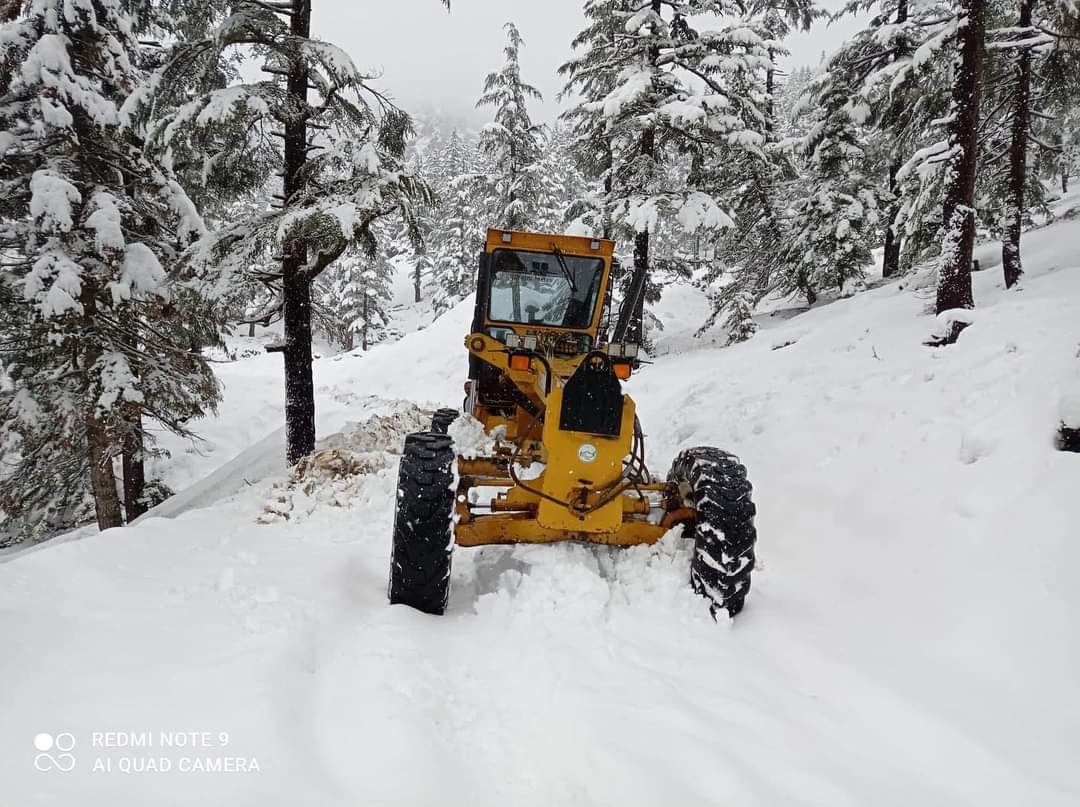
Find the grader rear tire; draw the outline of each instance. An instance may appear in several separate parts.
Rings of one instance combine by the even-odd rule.
[[[695,592],[711,600],[710,610],[714,618],[724,609],[732,618],[741,611],[750,588],[755,559],[756,529],[754,523],[756,508],[751,499],[752,489],[745,468],[735,455],[715,448],[702,447],[685,450],[675,459],[668,480],[678,486],[687,504],[697,510],[696,518],[686,525],[684,535],[694,541],[695,550],[691,563],[691,584]]]
[[[389,588],[389,599],[392,604],[404,604],[426,613],[440,615],[445,612],[448,596],[453,541],[452,526],[455,492],[452,488],[454,477],[453,468],[455,457],[451,439],[444,434],[424,432],[411,434],[406,437],[398,478]]]

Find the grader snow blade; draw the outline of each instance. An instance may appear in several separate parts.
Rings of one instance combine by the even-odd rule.
[[[745,468],[733,454],[707,447],[686,449],[677,456],[666,481],[652,475],[646,465],[644,436],[634,402],[621,388],[637,366],[639,345],[606,340],[612,314],[611,287],[615,243],[607,240],[491,229],[479,264],[475,313],[465,344],[468,354],[468,379],[463,410],[443,409],[434,414],[430,431],[407,436],[400,465],[388,598],[428,613],[442,614],[447,606],[453,546],[574,541],[620,546],[655,543],[673,526],[684,524],[683,537],[694,543],[689,582],[695,591],[708,599],[713,614],[738,614],[749,591],[756,537],[752,491]],[[485,456],[457,456],[451,434],[470,425],[487,435]]]

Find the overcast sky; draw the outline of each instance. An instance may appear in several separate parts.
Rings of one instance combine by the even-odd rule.
[[[414,114],[435,111],[476,124],[488,120],[487,113],[473,111],[486,74],[502,65],[505,40],[502,25],[510,19],[517,25],[526,43],[521,56],[523,77],[542,91],[546,102],[530,106],[534,119],[550,121],[560,112],[555,96],[562,84],[555,71],[570,55],[570,42],[583,25],[582,0],[452,0],[449,14],[438,0],[396,0],[380,2],[359,0],[313,0],[313,35],[345,48],[360,69],[377,69],[383,76],[380,82],[406,110]],[[793,36],[785,43],[792,53],[781,66],[817,65],[822,55],[835,49],[857,27],[849,18],[831,26],[820,24],[810,33]],[[824,6],[838,4],[838,0],[825,0]]]

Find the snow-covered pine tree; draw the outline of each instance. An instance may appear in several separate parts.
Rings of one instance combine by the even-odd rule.
[[[427,246],[431,264],[430,284],[433,290],[432,299],[435,313],[443,313],[474,290],[476,257],[483,249],[488,211],[483,198],[487,190],[486,177],[479,169],[476,150],[454,129],[444,148],[433,156],[431,164],[437,204],[435,220]]]
[[[1080,44],[1080,9],[1067,0],[1038,4],[1037,24],[1040,33],[1051,37],[1053,41],[1040,60],[1037,71],[1037,90],[1033,99],[1034,111],[1030,144],[1035,147],[1036,173],[1053,181],[1066,194],[1069,190],[1069,178],[1080,162]]]
[[[734,227],[703,238],[696,282],[706,290],[713,308],[697,333],[704,334],[729,308],[744,305],[747,295],[756,303],[769,293],[782,288],[787,293],[798,290],[813,305],[817,292],[789,255],[791,219],[788,203],[798,173],[789,144],[797,139],[790,131],[786,140],[779,137],[778,130],[781,126],[776,102],[776,88],[774,84],[766,95],[764,142],[760,151],[731,151],[721,159],[700,161],[695,170],[698,182],[718,196],[728,199],[735,222]],[[769,47],[770,60],[787,52],[774,40]],[[765,73],[767,88],[772,80],[772,72],[767,69]],[[790,129],[792,120],[789,114],[783,126]]]
[[[1047,211],[1047,193],[1029,156],[1040,143],[1035,123],[1050,122],[1049,130],[1057,136],[1058,143],[1044,143],[1052,164],[1058,162],[1058,155],[1065,156],[1064,122],[1080,98],[1080,51],[1074,46],[1080,31],[1080,10],[1068,0],[1051,0],[1039,4],[1034,0],[1016,0],[1010,3],[991,6],[992,21],[998,28],[987,33],[994,47],[988,53],[985,84],[987,119],[983,136],[985,155],[980,164],[980,174],[993,200],[1002,241],[1002,264],[1006,288],[1014,287],[1022,274],[1021,247],[1022,232],[1031,210]],[[1067,168],[1060,176],[1067,177]]]
[[[467,147],[456,129],[452,130],[449,138],[444,138],[436,126],[426,136],[418,139],[423,141],[423,153],[416,158],[418,176],[433,192],[432,197],[425,202],[416,206],[415,212],[416,226],[420,239],[411,239],[407,227],[398,228],[394,251],[400,254],[409,254],[412,271],[414,302],[418,303],[422,300],[425,289],[431,288],[434,268],[433,253],[438,230],[442,220],[441,214],[442,196],[458,170],[464,170],[471,162]]]
[[[781,43],[793,30],[806,30],[822,13],[812,0],[755,0],[744,7],[746,18],[764,33],[769,58],[764,68],[764,143],[760,151],[729,152],[721,160],[702,160],[694,170],[699,183],[727,201],[736,224],[722,233],[695,237],[694,260],[698,283],[707,290],[714,308],[698,332],[705,333],[725,311],[729,322],[746,320],[761,297],[778,287],[790,286],[789,279],[795,278],[798,290],[812,302],[817,294],[802,272],[794,271],[785,250],[791,239],[785,208],[796,172],[789,150],[783,147],[783,138],[793,139],[791,107],[795,100],[789,82],[782,82],[775,61],[788,53]],[[800,74],[794,83],[805,85],[809,78]]]
[[[641,325],[650,272],[650,237],[662,217],[669,216],[686,232],[715,231],[733,224],[724,207],[732,202],[708,176],[710,170],[749,153],[763,158],[767,117],[764,78],[772,62],[762,26],[730,15],[738,9],[718,0],[695,0],[674,5],[654,0],[638,3],[626,20],[617,57],[622,63],[614,88],[602,99],[587,106],[601,112],[615,143],[626,145],[615,168],[612,186],[613,215],[635,231],[633,270],[612,339],[640,340],[643,336]],[[680,171],[669,171],[666,164],[677,159],[684,165]],[[698,26],[716,24],[712,31]]]
[[[865,143],[860,123],[869,110],[834,82],[825,81],[819,86],[811,84],[804,102],[810,110],[811,127],[796,147],[807,159],[806,167],[797,184],[798,194],[791,204],[788,243],[784,258],[787,278],[771,288],[788,294],[798,290],[841,289],[848,280],[862,278],[872,259],[871,251],[876,234],[878,215],[874,181],[863,173],[866,162]]]
[[[387,327],[390,321],[389,307],[392,297],[390,286],[390,274],[392,267],[386,262],[379,263],[377,257],[368,259],[357,280],[354,287],[360,298],[356,307],[358,311],[349,326],[351,331],[359,337],[362,349],[366,351],[373,345],[383,341],[388,336]]]
[[[495,108],[494,119],[483,127],[478,148],[492,161],[492,170],[488,178],[493,209],[491,224],[508,229],[537,229],[538,208],[543,190],[537,164],[540,160],[542,127],[532,122],[527,107],[528,99],[542,100],[542,93],[522,79],[519,60],[520,50],[524,43],[516,26],[510,21],[503,26],[507,34],[507,44],[504,49],[505,63],[499,71],[488,74],[477,108],[488,106]]]
[[[851,47],[862,51],[861,55],[846,54],[840,62],[857,68],[843,80],[858,90],[873,112],[876,125],[886,127],[898,144],[918,140],[918,147],[904,165],[891,172],[896,192],[903,197],[892,226],[902,225],[916,248],[934,241],[939,242],[937,310],[972,307],[970,270],[975,228],[975,186],[979,131],[979,108],[988,3],[984,0],[881,0],[853,0],[846,11],[865,11],[880,7],[869,28],[853,38]],[[940,127],[945,126],[944,138],[931,139]],[[942,89],[948,87],[948,106],[942,104]],[[931,238],[933,232],[941,232],[940,238]]]
[[[777,136],[779,140],[794,140],[804,137],[806,133],[806,123],[805,106],[802,101],[815,79],[815,71],[807,66],[794,69],[783,82],[774,95],[774,116]]]
[[[429,244],[437,213],[437,207],[433,196],[415,200],[412,211],[411,221],[398,220],[394,221],[384,219],[382,225],[377,228],[379,245],[378,249],[391,264],[407,271],[412,281],[414,302],[419,303],[423,297],[423,289],[431,271],[431,261],[429,253]],[[429,190],[434,188],[422,162],[418,162],[408,168]]]
[[[1034,13],[1048,7],[1032,2],[999,0],[989,5],[987,21],[987,49],[982,78],[983,110],[975,194],[977,213],[981,225],[1002,240],[1002,266],[1006,286],[1011,288],[1023,274],[1021,255],[1021,237],[1034,212],[1048,213],[1049,197],[1029,159],[1032,124],[1041,113],[1035,108],[1035,98],[1040,92],[1040,66],[1052,38],[1037,29],[1042,22]]]
[[[778,93],[783,89],[777,84],[778,73],[775,63],[777,56],[786,54],[779,44],[794,30],[807,31],[815,20],[821,18],[825,13],[814,0],[750,0],[745,7],[746,16],[759,24],[767,35],[771,43],[769,47],[770,64],[766,68],[765,90],[767,95],[766,114],[768,132],[774,132],[776,128],[776,102]]]
[[[1011,288],[1018,282],[1022,272],[1020,244],[1025,212],[1025,192],[1030,180],[1034,178],[1028,171],[1028,142],[1030,135],[1032,111],[1032,74],[1033,46],[1050,41],[1034,28],[1032,14],[1035,0],[1019,0],[1013,35],[1009,84],[1013,98],[1009,108],[1008,186],[1002,212],[1004,227],[1002,246],[1002,263],[1006,287]]]
[[[423,291],[426,279],[430,277],[433,265],[428,245],[434,228],[432,214],[435,210],[434,206],[425,206],[420,211],[419,221],[420,243],[414,246],[411,253],[414,302],[419,303],[423,298]]]
[[[791,150],[783,141],[773,141],[772,133],[766,132],[767,139],[759,153],[734,153],[721,160],[711,160],[698,167],[698,181],[717,195],[729,199],[735,226],[700,239],[697,282],[707,293],[713,308],[698,332],[700,336],[723,317],[727,308],[738,303],[737,297],[747,291],[756,302],[780,286],[791,289],[790,279],[797,280],[795,287],[811,304],[816,300],[816,290],[797,272],[793,272],[787,253],[791,240],[790,234],[791,220],[787,213],[789,194],[798,175]]]
[[[240,272],[221,275],[211,272],[199,272],[196,276],[210,288],[208,293],[221,308],[226,322],[235,322],[247,326],[249,335],[254,336],[256,324],[266,327],[281,321],[282,316],[277,265],[270,254],[253,256],[253,263]],[[266,186],[260,190],[240,195],[235,187],[231,192],[232,200],[220,202],[220,213],[207,223],[213,233],[232,222],[243,221],[260,216],[272,206],[279,195],[280,183],[268,178]],[[196,182],[195,189],[206,191],[205,187]]]
[[[575,55],[559,67],[559,74],[565,77],[565,84],[559,95],[560,100],[571,98],[577,102],[561,116],[569,125],[573,134],[572,152],[579,170],[588,183],[580,197],[571,201],[567,214],[579,229],[608,239],[616,236],[612,216],[615,151],[618,144],[599,103],[615,89],[629,51],[620,47],[625,41],[625,20],[638,7],[638,0],[586,0],[584,7],[586,25],[570,43]]]
[[[584,196],[586,183],[574,155],[575,136],[566,125],[557,124],[548,128],[542,144],[542,153],[535,169],[539,190],[536,208],[536,229],[543,231],[562,231],[568,223],[570,209],[573,203]]]
[[[611,126],[603,103],[620,84],[622,73],[634,55],[633,40],[626,36],[626,23],[641,7],[639,0],[594,0],[585,4],[586,27],[571,42],[575,55],[558,70],[567,79],[559,98],[572,98],[576,103],[562,116],[574,138],[569,148],[577,171],[572,183],[582,189],[570,202],[564,219],[572,231],[615,239],[621,243],[635,244],[637,233],[625,218],[612,216],[620,198],[616,186],[616,169],[635,158],[641,146],[637,128]],[[665,282],[677,277],[685,279],[693,266],[694,250],[686,250],[681,240],[687,238],[674,219],[675,209],[661,209],[650,235],[650,269],[640,306],[643,317],[645,305],[659,300]],[[682,185],[685,171],[676,150],[658,154],[658,170],[671,178],[657,181],[659,185]],[[616,300],[624,300],[637,278],[633,272],[621,271],[616,278]],[[687,241],[697,247],[703,241],[699,232]],[[627,264],[632,262],[631,255],[620,256]]]
[[[903,196],[893,227],[903,224],[915,247],[939,242],[937,309],[972,307],[970,268],[975,229],[975,185],[979,128],[979,106],[987,8],[987,0],[957,0],[956,4],[933,0],[885,0],[881,3],[859,0],[848,5],[847,10],[868,10],[879,5],[882,12],[871,21],[871,26],[853,40],[864,53],[857,58],[847,56],[844,62],[857,68],[855,86],[874,112],[877,125],[886,126],[898,142],[920,141],[907,162],[893,172],[897,192]],[[945,137],[932,140],[935,129],[945,125]],[[941,88],[948,87],[949,103],[943,109]],[[933,231],[942,233],[938,239],[931,238]]]
[[[1049,119],[1042,119],[1034,123],[1032,137],[1036,146],[1036,164],[1038,175],[1043,179],[1059,187],[1062,194],[1068,193],[1070,189],[1069,180],[1080,164],[1080,106],[1061,109]],[[1074,96],[1080,98],[1080,90]]]
[[[321,310],[318,318],[328,336],[336,340],[344,350],[351,350],[358,345],[365,351],[386,338],[390,320],[389,307],[392,297],[393,266],[385,252],[380,250],[373,255],[352,250],[340,257],[315,283]]]
[[[0,507],[6,515],[2,531],[40,535],[84,521],[92,509],[102,530],[141,513],[142,449],[153,445],[145,420],[181,435],[189,434],[185,422],[214,408],[219,387],[204,359],[189,347],[201,339],[186,307],[193,290],[170,279],[178,251],[204,231],[204,224],[177,182],[145,157],[133,115],[144,81],[135,25],[126,5],[106,0],[39,0],[0,27],[0,283],[5,311],[0,323],[0,360],[9,382],[0,388],[0,446],[6,465],[0,473]],[[124,456],[126,507],[122,509],[113,462]]]
[[[733,294],[730,303],[726,309],[725,326],[729,342],[733,344],[748,340],[757,330],[757,324],[753,321],[754,309],[757,301],[752,291],[748,290],[742,290]]]
[[[956,18],[949,3],[936,0],[851,0],[833,19],[845,14],[869,15],[870,21],[829,58],[816,82],[822,91],[829,85],[865,103],[868,144],[874,169],[880,161],[883,178],[878,194],[883,214],[884,245],[882,261],[882,276],[890,277],[900,272],[902,249],[909,264],[940,252],[941,174],[932,172],[926,183],[920,183],[920,174],[912,169],[922,158],[921,150],[938,141],[933,122],[945,116],[949,89],[949,69],[946,61],[935,56],[950,43]],[[914,155],[919,158],[911,165],[904,165]]]
[[[431,245],[433,300],[435,313],[441,313],[453,306],[475,289],[475,262],[483,248],[485,232],[482,223],[485,211],[481,197],[486,186],[482,179],[471,173],[464,173],[453,178],[441,192],[440,219],[433,233]]]
[[[252,160],[272,153],[282,176],[281,205],[248,219],[231,223],[200,244],[191,263],[205,273],[228,277],[276,255],[282,266],[273,278],[285,324],[286,441],[288,462],[294,463],[314,448],[314,392],[311,367],[312,282],[352,245],[374,250],[373,223],[395,211],[401,212],[415,234],[410,200],[426,195],[423,187],[402,165],[410,119],[370,85],[343,50],[310,36],[311,0],[284,0],[272,3],[238,0],[210,38],[180,46],[163,72],[156,88],[166,110],[154,132],[154,145],[174,152],[183,142],[186,153],[209,151],[219,156],[239,151]],[[252,48],[264,57],[265,80],[220,86],[223,69],[238,54]],[[247,137],[221,138],[225,126],[232,132],[241,126]]]
[[[706,241],[733,224],[728,214],[735,206],[737,195],[725,167],[744,163],[760,169],[768,164],[767,143],[769,135],[768,97],[763,83],[773,66],[764,28],[756,21],[726,17],[736,9],[723,2],[700,2],[675,13],[667,32],[654,23],[652,35],[665,39],[650,70],[663,72],[670,60],[674,82],[666,88],[669,95],[655,107],[653,140],[664,148],[669,163],[674,155],[680,155],[686,169],[681,172],[662,167],[654,160],[653,177],[667,176],[666,188],[638,201],[631,196],[627,211],[641,204],[631,221],[637,233],[635,244],[635,274],[639,267],[642,242],[648,254],[648,229],[642,227],[653,207],[665,208],[686,234],[705,233]],[[697,31],[690,23],[691,18],[720,24],[718,29]],[[640,170],[647,176],[646,146],[650,134],[643,129]],[[668,78],[654,73],[653,83],[663,94]],[[655,3],[642,23],[657,19]],[[696,88],[698,80],[706,82],[703,91]],[[632,285],[628,297],[635,297]],[[631,17],[628,30],[636,23]],[[648,54],[656,52],[650,44]]]

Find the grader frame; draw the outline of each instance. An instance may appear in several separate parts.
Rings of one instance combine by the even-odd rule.
[[[455,541],[462,546],[508,543],[574,541],[621,545],[655,543],[674,525],[694,514],[674,501],[668,484],[651,479],[644,467],[643,440],[633,401],[614,386],[631,375],[636,351],[620,345],[613,355],[601,332],[608,310],[614,248],[613,241],[564,235],[545,235],[489,229],[479,280],[473,329],[464,342],[472,358],[466,410],[483,424],[486,433],[500,435],[492,456],[472,459],[458,458]],[[579,327],[499,318],[507,312],[492,307],[493,283],[498,283],[500,256],[511,249],[513,257],[502,264],[521,265],[521,256],[537,256],[546,268],[574,260],[576,270],[585,261],[595,262],[596,276],[578,278],[593,285],[588,316],[578,319]],[[543,274],[537,282],[555,285],[565,294],[561,276]],[[526,480],[520,471],[542,466],[542,473]],[[568,401],[566,390],[576,384],[583,388]],[[566,429],[570,407],[580,410]],[[476,490],[495,492],[491,497],[474,497]],[[585,385],[607,386],[607,396]],[[506,391],[507,381],[518,395]],[[522,278],[510,275],[510,284]]]
[[[710,447],[688,448],[677,455],[666,482],[652,475],[646,467],[644,437],[634,402],[620,386],[637,367],[638,345],[608,342],[606,323],[610,320],[614,243],[608,240],[490,229],[480,262],[474,319],[465,343],[470,361],[463,416],[479,421],[484,437],[481,455],[457,441],[458,429],[477,429],[456,410],[438,410],[428,431],[407,435],[400,465],[388,599],[433,614],[443,614],[448,604],[452,548],[498,544],[576,542],[621,546],[656,543],[675,525],[684,524],[683,536],[693,541],[689,580],[694,590],[709,599],[711,613],[738,614],[749,590],[756,538],[751,488],[745,469],[735,455]]]

